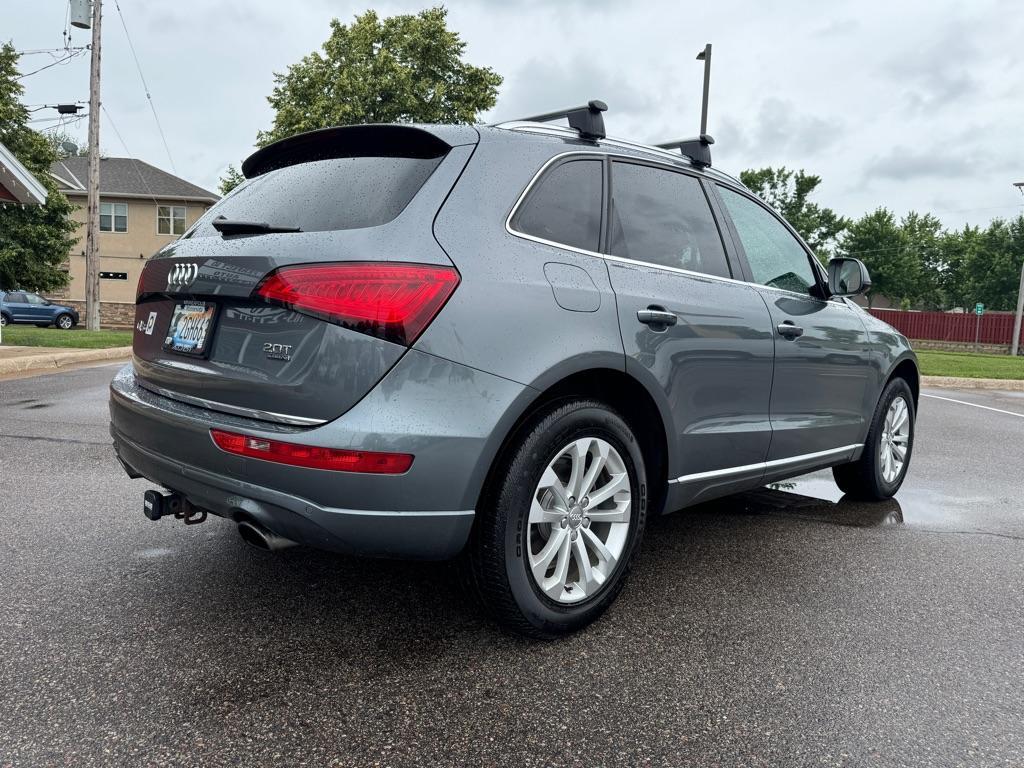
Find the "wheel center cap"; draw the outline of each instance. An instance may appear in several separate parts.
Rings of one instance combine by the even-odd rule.
[[[567,516],[569,526],[573,529],[579,528],[581,525],[584,517],[583,508],[579,505],[575,505],[570,508]]]

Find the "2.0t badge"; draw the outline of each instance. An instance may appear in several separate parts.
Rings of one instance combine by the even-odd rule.
[[[294,345],[288,345],[268,342],[263,344],[263,350],[266,355],[267,359],[273,359],[277,360],[290,361],[291,357],[291,351]]]

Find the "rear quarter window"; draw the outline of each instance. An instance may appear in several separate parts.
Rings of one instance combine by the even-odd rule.
[[[558,244],[591,251],[598,251],[601,229],[603,172],[601,160],[596,159],[563,162],[547,172],[532,189],[510,224],[515,231]]]
[[[198,222],[188,237],[221,236],[211,225],[213,219],[221,216],[233,220],[263,222],[276,226],[297,227],[305,232],[356,229],[386,224],[398,216],[415,196],[443,158],[363,157],[344,157],[307,162],[274,170],[245,182],[209,210]]]

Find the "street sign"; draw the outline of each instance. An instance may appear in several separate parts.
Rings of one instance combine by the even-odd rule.
[[[985,307],[983,303],[978,302],[975,306],[975,314],[979,316],[983,316]]]

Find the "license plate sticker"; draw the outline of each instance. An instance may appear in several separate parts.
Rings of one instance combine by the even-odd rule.
[[[164,344],[164,349],[184,354],[201,356],[206,354],[209,342],[212,335],[216,305],[212,303],[200,302],[184,302],[176,305]]]

